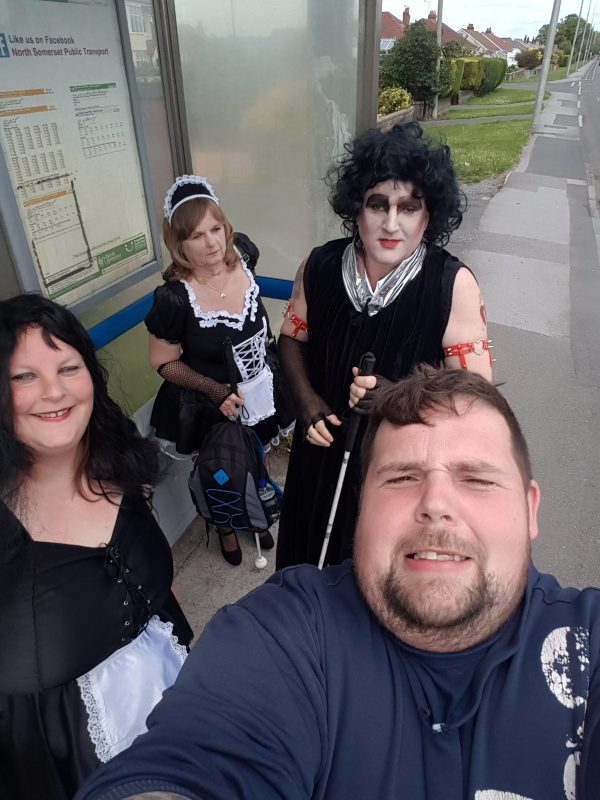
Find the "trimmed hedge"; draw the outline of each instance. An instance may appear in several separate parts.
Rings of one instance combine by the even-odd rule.
[[[440,88],[439,97],[448,97],[451,93],[456,79],[457,65],[455,59],[442,59],[440,66]]]
[[[466,57],[463,59],[464,63],[464,72],[461,85],[461,89],[466,90],[471,90],[476,91],[481,84],[484,76],[484,67],[482,58],[472,57]]]
[[[441,60],[440,68],[441,88],[440,93],[440,97],[454,96],[459,94],[464,72],[464,58],[447,58]]]
[[[480,96],[492,92],[503,80],[506,72],[507,64],[505,59],[500,58],[482,57],[483,67],[483,77],[481,83],[475,90],[475,94]]]
[[[454,82],[450,92],[451,96],[459,95],[464,76],[465,62],[465,58],[459,58],[455,60],[457,69]]]
[[[385,115],[408,108],[412,105],[412,95],[402,87],[396,86],[383,89],[379,92],[378,103],[378,115]]]

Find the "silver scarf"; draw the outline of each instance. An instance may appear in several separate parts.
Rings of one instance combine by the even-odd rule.
[[[377,283],[375,290],[372,290],[365,270],[359,270],[357,262],[354,241],[345,248],[342,259],[342,273],[345,290],[355,310],[361,311],[366,307],[369,316],[373,316],[395,300],[404,288],[421,270],[426,253],[426,244],[422,241],[412,255],[408,257]]]

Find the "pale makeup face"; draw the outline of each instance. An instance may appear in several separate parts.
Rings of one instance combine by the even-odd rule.
[[[367,269],[381,275],[386,274],[414,252],[422,240],[429,221],[429,216],[423,199],[413,196],[413,183],[388,180],[377,184],[367,191],[362,208],[357,219],[358,230],[364,249]]]
[[[93,407],[94,391],[91,376],[78,351],[60,340],[52,339],[58,349],[50,348],[44,341],[40,327],[31,327],[21,335],[10,362],[10,373],[16,437],[38,456],[52,456],[76,451],[88,426]]]
[[[440,410],[429,415],[430,425],[416,424],[398,428],[384,421],[377,434],[363,489],[362,502],[355,538],[355,567],[359,584],[369,604],[384,625],[402,640],[424,649],[443,652],[462,650],[491,636],[517,607],[524,590],[530,558],[530,543],[537,535],[538,486],[533,480],[526,490],[514,456],[508,424],[497,411],[479,402],[470,406],[458,400],[459,416]]]
[[[192,267],[199,270],[219,267],[223,262],[226,250],[226,234],[224,226],[214,215],[211,209],[209,208],[188,239],[181,242],[180,247],[183,254]]]

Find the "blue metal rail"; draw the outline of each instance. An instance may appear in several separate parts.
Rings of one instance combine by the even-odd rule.
[[[104,347],[143,321],[152,305],[153,295],[148,294],[127,306],[118,312],[89,329],[90,334],[97,349]],[[288,280],[266,277],[257,277],[257,282],[259,286],[261,296],[282,300],[288,300],[291,295],[293,282]]]

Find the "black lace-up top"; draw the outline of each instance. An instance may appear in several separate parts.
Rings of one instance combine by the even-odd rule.
[[[97,548],[32,540],[24,529],[28,553],[17,580],[0,587],[0,693],[15,694],[39,692],[81,676],[138,635],[143,629],[151,615],[157,613],[164,621],[171,621],[181,644],[188,644],[193,634],[171,591],[173,567],[169,544],[143,498],[124,497],[109,543]],[[1,517],[11,513],[3,506]]]

